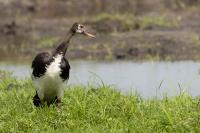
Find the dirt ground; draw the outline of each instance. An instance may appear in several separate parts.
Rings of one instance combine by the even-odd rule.
[[[200,60],[200,0],[125,0],[121,1],[109,0],[53,0],[47,0],[41,1],[37,0],[33,1],[29,0],[0,0],[0,59],[6,59],[13,58],[17,59],[21,58],[32,59],[38,52],[45,51],[51,51],[58,43],[63,36],[74,22],[80,22],[85,24],[96,36],[95,40],[79,36],[74,37],[67,54],[68,58],[73,59],[104,59],[108,60],[119,59],[142,60]]]

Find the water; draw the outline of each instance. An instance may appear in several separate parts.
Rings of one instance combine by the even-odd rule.
[[[162,96],[164,92],[165,93],[170,96],[176,95],[180,93],[180,90],[186,91],[194,96],[200,95],[200,63],[198,62],[187,61],[179,62],[135,62],[127,61],[107,62],[85,61],[70,61],[71,68],[71,72],[70,77],[68,84],[83,84],[87,86],[88,82],[97,84],[101,84],[101,80],[107,85],[112,85],[121,91],[126,93],[130,93],[136,91],[144,97]],[[30,77],[31,73],[30,65],[18,65],[8,63],[10,64],[0,64],[0,70],[6,70],[13,71],[13,76],[20,78],[25,78]]]

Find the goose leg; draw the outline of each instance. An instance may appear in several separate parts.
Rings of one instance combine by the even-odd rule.
[[[62,100],[58,99],[56,101],[56,105],[59,109],[61,106],[61,101]]]
[[[59,108],[61,107],[61,99],[56,96],[55,101],[56,106]]]
[[[41,107],[42,104],[40,99],[36,91],[36,94],[33,98],[33,102],[36,107]]]

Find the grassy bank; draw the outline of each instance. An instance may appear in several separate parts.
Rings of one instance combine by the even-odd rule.
[[[85,87],[81,86],[70,88],[65,92],[62,109],[59,110],[53,106],[40,109],[34,107],[31,99],[34,94],[34,90],[31,81],[18,81],[14,79],[9,79],[0,81],[0,131],[3,132],[54,132],[71,131],[75,132],[79,131],[90,132],[160,132],[196,132],[200,131],[200,111],[199,98],[195,98],[183,93],[178,96],[170,98],[165,97],[161,100],[156,98],[148,99],[144,99],[135,94],[127,96],[115,90],[111,87],[103,86],[96,88],[89,86]]]

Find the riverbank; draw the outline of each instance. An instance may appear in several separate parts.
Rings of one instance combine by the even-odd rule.
[[[42,2],[38,0],[34,2],[30,0],[24,1],[17,1],[9,0],[6,2],[1,1],[0,8],[2,9],[0,15],[1,18],[0,23],[0,60],[13,58],[20,59],[33,59],[36,54],[42,51],[51,51],[57,46],[59,41],[74,22],[80,22],[86,25],[89,30],[96,34],[96,39],[91,39],[81,36],[74,37],[68,50],[67,57],[71,59],[114,60],[200,60],[200,17],[199,13],[200,9],[200,3],[196,0],[175,0],[170,0],[165,1],[157,0],[150,1],[146,0],[141,1],[137,0],[132,1],[128,0],[116,2],[96,0],[92,2],[88,0],[82,1],[50,1]],[[84,5],[84,11],[79,11],[82,9],[82,5]]]
[[[34,94],[34,90],[31,81],[26,81],[11,79],[3,80],[1,81],[0,88],[0,130],[4,132],[62,132],[66,131],[71,132],[118,132],[160,132],[199,132],[200,127],[199,114],[199,99],[197,96],[196,98],[184,93],[181,93],[177,96],[170,98],[164,95],[163,99],[156,98],[146,99],[141,98],[138,94],[126,95],[122,94],[111,87],[104,85],[98,87],[86,86],[77,86],[66,90],[63,100],[63,104],[60,110],[52,106],[49,108],[46,107],[42,109],[35,108],[32,103],[32,97]]]

